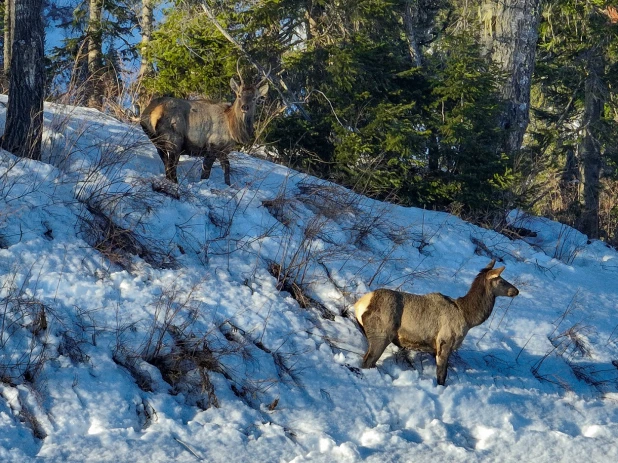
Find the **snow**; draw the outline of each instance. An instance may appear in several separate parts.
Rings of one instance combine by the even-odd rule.
[[[210,180],[199,181],[199,159],[181,158],[178,191],[164,181],[162,162],[142,131],[91,109],[45,104],[44,162],[16,158],[4,151],[0,157],[0,461],[179,462],[313,462],[502,461],[615,461],[618,457],[618,319],[616,315],[618,252],[563,225],[513,210],[508,222],[537,234],[517,240],[474,226],[448,214],[384,204],[269,162],[235,152],[231,158],[233,186],[225,186],[221,169],[215,166]],[[454,297],[464,295],[476,274],[494,256],[507,266],[502,276],[521,290],[517,298],[499,298],[491,318],[469,332],[457,354],[451,357],[446,387],[436,386],[434,359],[425,354],[401,353],[390,345],[374,370],[359,369],[366,343],[350,312],[352,303],[369,290],[386,287],[422,294],[435,291]],[[304,309],[271,275],[275,263],[304,289],[311,306]],[[108,237],[130,236],[130,240],[103,253]],[[183,357],[174,370],[151,359],[172,361]],[[121,228],[107,229],[97,210]]]

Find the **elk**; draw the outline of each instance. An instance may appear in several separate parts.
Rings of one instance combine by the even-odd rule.
[[[230,185],[230,165],[228,155],[237,144],[248,144],[254,136],[254,115],[257,100],[268,92],[268,74],[256,85],[245,84],[239,71],[240,85],[232,77],[230,81],[230,86],[236,97],[234,103],[222,102],[218,103],[211,100],[190,100],[168,97],[160,97],[152,99],[140,118],[140,124],[144,131],[155,146],[164,165],[166,178],[174,183],[178,183],[177,170],[180,154],[184,153],[194,156],[203,156],[201,179],[209,179],[214,160],[218,158],[224,171],[225,184]]]
[[[373,368],[390,342],[397,346],[434,354],[436,359],[437,384],[444,386],[446,381],[448,360],[451,353],[459,347],[470,328],[480,325],[490,317],[497,296],[516,297],[519,293],[518,289],[500,276],[506,267],[493,269],[495,258],[476,276],[468,292],[465,296],[454,299],[439,293],[420,295],[387,289],[380,289],[363,295],[354,305],[355,315],[368,340],[368,348],[362,360],[362,368]]]

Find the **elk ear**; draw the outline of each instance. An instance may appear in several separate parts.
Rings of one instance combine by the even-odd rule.
[[[258,97],[265,97],[268,91],[269,87],[268,83],[265,83],[265,84],[258,88]]]
[[[240,89],[239,85],[235,80],[233,77],[230,80],[230,86],[232,90],[233,90],[235,94],[239,94],[240,93]]]
[[[496,260],[494,259],[492,259],[488,265],[483,269],[485,270],[489,270],[493,268],[495,264]]]
[[[493,279],[498,278],[503,271],[504,271],[505,267],[501,267],[501,268],[494,269],[489,271],[487,274],[486,279],[489,280]]]

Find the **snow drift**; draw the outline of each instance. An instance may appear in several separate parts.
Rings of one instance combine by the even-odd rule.
[[[43,163],[0,153],[0,455],[1,461],[180,462],[423,461],[430,458],[452,461],[616,461],[618,431],[618,334],[616,312],[618,263],[616,251],[551,221],[512,214],[510,220],[537,232],[534,241],[513,240],[446,214],[388,205],[355,194],[343,188],[240,153],[232,160],[232,187],[224,186],[222,170],[216,167],[210,180],[199,181],[200,160],[181,158],[178,186],[165,183],[160,159],[142,131],[93,110],[46,104]],[[366,344],[350,312],[351,304],[364,292],[383,287],[418,293],[438,291],[453,297],[463,296],[475,275],[493,258],[500,260],[510,281],[521,290],[517,299],[499,299],[490,320],[470,331],[458,353],[452,356],[446,388],[436,386],[434,359],[389,346],[374,370],[358,369]],[[557,254],[558,228],[574,238]]]

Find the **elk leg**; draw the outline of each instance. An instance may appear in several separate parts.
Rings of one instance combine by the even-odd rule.
[[[176,171],[176,167],[178,160],[174,163],[173,160],[173,153],[170,151],[164,150],[157,148],[157,151],[163,163],[166,178],[171,181],[177,183]]]
[[[179,160],[182,143],[182,137],[173,132],[160,135],[157,139],[157,151],[162,160],[164,165],[166,178],[174,183],[178,183],[176,171]]]
[[[202,170],[201,178],[202,180],[207,179],[209,179],[211,172],[212,167],[216,158],[216,157],[213,153],[209,152],[205,152],[204,155]]]
[[[167,177],[168,161],[168,155],[166,151],[158,147],[156,147],[158,153],[163,163],[165,172]]]
[[[436,356],[436,366],[437,384],[444,386],[446,380],[447,374],[448,360],[451,351],[451,347],[446,340],[442,339],[442,340],[439,339],[435,342],[437,343]]]
[[[178,183],[177,174],[177,166],[179,162],[180,154],[179,152],[170,151],[168,154],[168,164],[166,167],[166,177],[175,183]]]
[[[228,155],[227,153],[221,153],[219,156],[220,163],[223,169],[224,173],[224,180],[226,184],[226,185],[230,186],[231,184],[230,173],[230,164],[229,160]]]
[[[362,368],[371,368],[375,367],[377,362],[384,351],[391,341],[386,336],[382,335],[383,336],[373,336],[367,337],[369,345],[367,351],[363,357]]]

